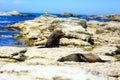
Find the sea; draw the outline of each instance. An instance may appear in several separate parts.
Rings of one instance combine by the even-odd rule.
[[[24,17],[18,16],[14,16],[4,15],[0,15],[0,46],[14,46],[21,47],[25,47],[27,46],[23,43],[19,44],[14,44],[20,40],[18,38],[14,38],[12,35],[16,34],[20,34],[20,31],[14,31],[6,30],[2,30],[2,28],[7,27],[8,27],[13,24],[20,22],[23,22],[27,20],[33,20],[33,19],[38,17],[44,14],[45,13],[22,13],[25,14],[32,14],[33,16]],[[99,18],[86,18],[85,15],[77,15],[79,16],[75,17],[76,18],[84,19],[88,21],[90,20],[94,20],[102,22],[106,22],[110,20]],[[68,17],[64,17],[59,14],[54,14],[50,13],[53,15],[57,16],[61,18],[70,18]]]

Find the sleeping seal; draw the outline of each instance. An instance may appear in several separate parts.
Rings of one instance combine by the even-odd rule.
[[[68,61],[82,62],[106,62],[106,61],[101,59],[101,58],[96,55],[89,53],[91,54],[86,54],[77,53],[73,54],[63,57],[57,60],[61,62]]]

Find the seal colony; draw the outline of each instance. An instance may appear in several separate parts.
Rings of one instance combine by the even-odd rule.
[[[107,61],[103,60],[98,56],[91,53],[90,54],[86,54],[77,53],[73,54],[72,54],[61,58],[56,61],[62,62],[67,61],[83,62],[105,62]],[[61,38],[66,34],[62,33],[64,32],[60,30],[54,30],[56,31],[52,31],[54,32],[49,36],[47,41],[45,45],[45,47],[38,47],[41,48],[48,48],[59,47],[59,43]],[[90,36],[90,40],[88,40],[92,46],[93,44],[94,46],[94,41],[93,38],[92,40]]]

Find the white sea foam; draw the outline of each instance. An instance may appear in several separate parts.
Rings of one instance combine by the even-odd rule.
[[[11,16],[11,15],[4,13],[2,14],[0,14],[0,16]]]
[[[0,37],[11,38],[13,36],[11,35],[0,35]]]
[[[13,21],[0,21],[0,23],[11,23]]]

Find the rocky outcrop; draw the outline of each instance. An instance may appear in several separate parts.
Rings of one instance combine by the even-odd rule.
[[[120,39],[120,35],[119,37],[120,30],[120,26],[119,28],[120,24],[119,22],[101,22],[93,21],[89,21],[88,23],[87,21],[88,27],[88,31],[92,33],[94,38],[94,41],[98,44],[99,42],[100,45],[111,44],[120,44],[120,41],[119,43]]]
[[[45,45],[46,42],[50,34],[55,30],[62,30],[65,34],[65,36],[64,37],[60,39],[60,47],[78,47],[83,48],[87,50],[91,50],[96,47],[108,44],[120,44],[120,23],[118,22],[107,22],[89,21],[81,20],[77,18],[59,18],[55,16],[47,14],[45,15],[43,15],[38,18],[20,23],[17,23],[11,26],[11,27],[19,29],[21,32],[21,34],[19,35],[13,36],[20,38],[20,42],[21,41],[25,42],[27,46],[38,46]]]
[[[33,47],[22,48],[10,47],[0,47],[0,78],[1,79],[5,80],[9,78],[12,80],[17,80],[21,79],[30,80],[81,80],[79,79],[85,80],[89,79],[90,80],[115,80],[120,79],[120,67],[119,69],[120,61],[120,23],[118,22],[107,22],[89,21],[81,20],[77,18],[59,18],[55,16],[47,14],[45,14],[36,19],[23,22],[12,25],[10,29],[16,29],[21,31],[20,35],[15,35],[13,36],[21,39],[19,40],[25,42],[27,46],[35,46]],[[44,48],[40,46],[45,46],[47,40],[50,34],[56,30],[61,30],[65,33],[64,37],[60,39],[60,43],[59,48]],[[84,60],[88,59],[92,57],[93,59],[109,61],[104,63],[98,61],[93,63],[89,63],[89,61],[85,62],[74,62],[76,61],[76,57],[78,58],[82,58]],[[70,60],[64,62],[60,62],[59,60],[67,56]],[[76,52],[77,53],[81,53],[80,57],[76,56]],[[69,55],[75,55],[71,57],[74,59],[72,61]],[[87,55],[87,57],[86,58],[86,54],[92,53],[92,55]],[[95,55],[99,57],[92,56]]]
[[[60,40],[60,44],[64,46],[71,45],[81,46],[81,45],[85,46],[83,45],[91,45],[87,42],[83,40],[87,38],[88,38],[90,34],[86,31],[87,26],[86,21],[82,20],[80,20],[77,18],[59,18],[55,16],[51,15],[50,15],[46,14],[48,15],[43,15],[38,18],[34,19],[35,20],[26,21],[22,23],[17,23],[11,26],[14,27],[19,28],[21,31],[21,35],[20,33],[19,39],[20,37],[22,42],[23,40],[28,46],[32,46],[45,45],[46,42],[50,34],[55,30],[61,30],[65,33],[65,37]]]
[[[33,17],[35,15],[29,14],[22,14],[16,11],[12,11],[10,12],[0,12],[0,15],[4,15],[15,16],[28,17]]]
[[[69,13],[65,13],[65,12],[61,14],[61,16],[65,16],[72,17],[77,17],[79,15],[77,14]]]
[[[93,51],[93,53],[103,55],[109,54],[107,55],[111,56],[109,55],[116,56],[117,54],[117,58],[120,60],[118,55],[119,49],[116,47],[111,47],[107,45],[119,45],[120,43],[120,23],[118,22],[106,22],[90,21],[86,22],[85,20],[81,20],[77,18],[59,18],[55,16],[47,14],[44,15],[40,16],[40,17],[33,20],[26,21],[21,23],[17,23],[11,26],[11,28],[16,28],[20,30],[21,32],[21,34],[19,35],[14,35],[14,37],[20,38],[20,41],[23,42],[28,46],[45,46],[45,45],[50,34],[55,30],[61,30],[65,33],[64,37],[60,39],[60,43],[59,46],[62,47],[82,48],[88,51]],[[114,55],[113,55],[114,53],[118,53]],[[112,51],[114,52],[111,52]]]
[[[9,62],[11,58],[11,60],[24,61],[25,59],[24,53],[28,50],[24,48],[12,47],[0,47],[0,61],[4,59],[7,61],[8,60]]]
[[[8,60],[6,61],[2,59],[5,59],[0,57],[0,79],[7,80],[9,77],[9,80],[25,80],[23,79],[30,80],[39,80],[37,79],[44,80],[62,80],[60,79],[67,80],[87,80],[85,79],[94,80],[103,80],[101,79],[108,80],[115,80],[119,78],[120,76],[120,69],[118,65],[120,65],[120,63],[117,61],[111,61],[111,59],[110,58],[110,62],[101,63],[97,62],[93,63],[77,62],[69,61],[65,62],[61,62],[57,61],[59,59],[63,57],[71,54],[78,53],[86,54],[91,53],[80,48],[46,48],[28,47],[27,50],[27,52],[23,51],[26,50],[26,49],[22,48],[12,47],[5,47],[5,48],[1,47],[0,46],[0,50],[3,52],[4,51],[4,55],[8,56],[8,52],[9,51],[9,55],[10,54],[16,53],[20,53],[24,52],[23,56],[24,55],[26,57],[24,61],[20,62],[12,61]],[[97,55],[100,56],[103,60],[103,56]],[[105,56],[104,59],[108,59],[109,58],[105,58]],[[4,50],[7,49],[8,51],[7,51]]]
[[[118,21],[119,23],[120,19],[120,14],[115,14],[111,15],[98,15],[96,16],[88,15],[84,17],[91,18],[99,18],[108,20],[113,21]]]
[[[95,17],[100,18],[107,19],[111,21],[120,21],[120,14],[115,14],[111,15],[99,16],[99,15]]]

